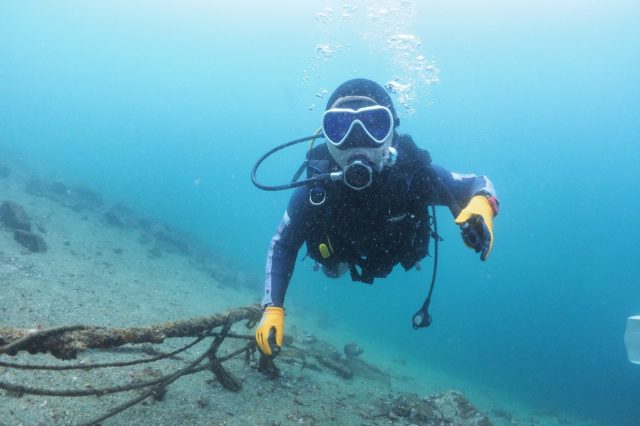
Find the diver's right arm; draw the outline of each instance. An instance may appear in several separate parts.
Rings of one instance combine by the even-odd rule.
[[[298,251],[304,242],[307,231],[308,217],[307,191],[306,187],[300,187],[294,192],[287,209],[271,241],[267,256],[265,279],[265,291],[262,304],[264,310],[262,319],[256,331],[256,341],[261,351],[267,355],[272,355],[272,351],[268,341],[271,330],[275,330],[275,342],[278,347],[282,346],[284,327],[284,311],[283,307],[285,295],[293,272]]]
[[[287,289],[293,272],[298,251],[304,242],[307,231],[308,217],[308,205],[307,201],[308,191],[306,187],[296,189],[290,200],[288,207],[272,239],[268,250],[265,275],[265,291],[262,303],[262,307],[271,306],[282,307]]]

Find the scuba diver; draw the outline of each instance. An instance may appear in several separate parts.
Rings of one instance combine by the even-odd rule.
[[[432,237],[435,245],[433,274],[429,294],[422,308],[413,317],[413,328],[427,327],[431,322],[428,308],[435,280],[438,236],[434,205],[448,206],[460,228],[463,242],[486,260],[493,247],[493,218],[498,214],[498,203],[493,185],[486,176],[453,173],[432,163],[428,151],[418,148],[410,136],[396,132],[400,122],[390,96],[384,88],[370,80],[358,78],[347,81],[338,87],[329,98],[321,122],[322,133],[281,145],[263,156],[254,167],[251,178],[258,187],[269,190],[296,188],[268,249],[262,317],[256,331],[256,342],[263,354],[272,356],[282,346],[284,334],[284,301],[299,250],[305,242],[308,255],[328,277],[335,278],[349,273],[352,280],[372,284],[375,278],[385,278],[398,263],[406,270],[420,269],[420,260],[429,254],[429,242]],[[256,183],[255,172],[261,162],[275,151],[299,142],[312,141],[322,136],[327,142],[309,149],[306,160],[291,184],[270,187]],[[295,182],[306,167],[307,180]]]

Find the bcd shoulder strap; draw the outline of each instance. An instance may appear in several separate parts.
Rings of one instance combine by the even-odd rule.
[[[306,159],[307,171],[307,178],[311,178],[316,175],[330,172],[333,167],[334,167],[335,163],[330,155],[326,144],[321,144],[307,151]]]

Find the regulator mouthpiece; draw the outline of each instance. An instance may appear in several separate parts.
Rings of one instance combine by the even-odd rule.
[[[628,358],[631,363],[638,364],[640,365],[640,315],[638,316],[632,316],[628,318],[627,322],[627,326],[624,337],[625,344],[627,351]]]
[[[347,165],[347,166],[344,170],[343,180],[346,185],[355,190],[361,190],[370,186],[373,180],[373,171],[372,167],[361,160],[356,160]]]

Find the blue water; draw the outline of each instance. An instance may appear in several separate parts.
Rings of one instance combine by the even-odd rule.
[[[447,212],[439,209],[443,242],[439,279],[432,309],[434,326],[415,333],[409,326],[411,314],[421,305],[429,272],[395,273],[371,288],[342,281],[331,283],[310,272],[309,262],[298,265],[287,302],[320,313],[421,363],[499,389],[542,409],[574,412],[607,424],[637,424],[640,417],[640,367],[627,362],[622,337],[627,316],[640,313],[640,231],[638,227],[640,152],[640,3],[633,1],[467,1],[381,2],[414,13],[415,19],[397,18],[398,29],[421,38],[420,52],[439,69],[439,83],[419,88],[414,114],[402,113],[402,129],[433,154],[434,161],[456,171],[486,173],[495,182],[503,207],[495,223],[496,243],[490,260],[483,264],[461,244]],[[254,159],[275,144],[310,134],[317,128],[323,101],[315,95],[357,75],[383,82],[409,74],[374,36],[379,29],[365,18],[368,6],[359,3],[348,25],[338,23],[342,3],[294,2],[170,2],[4,2],[0,3],[0,147],[46,175],[92,186],[114,200],[120,200],[199,235],[215,247],[228,253],[258,277],[262,272],[268,243],[290,194],[258,192],[248,180]],[[295,149],[280,156],[263,177],[276,181],[290,178],[304,152]],[[343,47],[331,58],[318,58],[317,43],[342,43]],[[326,7],[334,8],[334,23],[323,24],[314,16]],[[261,297],[261,283],[256,283],[256,301]]]

